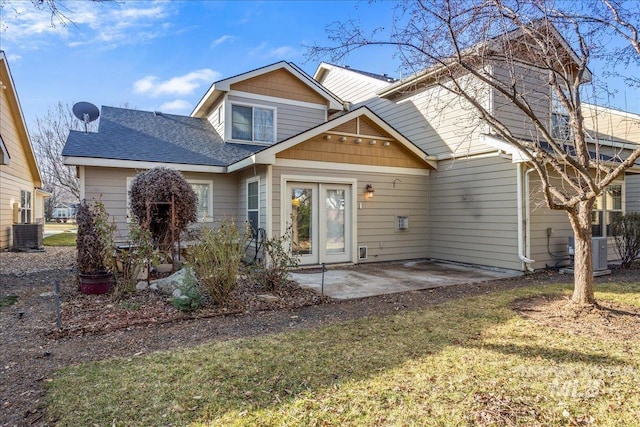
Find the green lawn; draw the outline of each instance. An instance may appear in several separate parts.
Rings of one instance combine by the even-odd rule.
[[[287,426],[313,426],[588,425],[609,426],[636,425],[640,416],[640,341],[597,340],[544,328],[516,315],[509,307],[517,297],[565,292],[569,289],[558,286],[539,286],[459,300],[413,312],[341,323],[322,328],[204,345],[192,349],[157,353],[142,357],[115,359],[69,367],[57,373],[48,387],[46,401],[51,415],[63,426],[90,425]],[[640,285],[598,285],[598,297],[640,306]]]
[[[43,246],[76,246],[76,238],[77,234],[72,232],[64,232],[62,233],[56,234],[43,238]]]

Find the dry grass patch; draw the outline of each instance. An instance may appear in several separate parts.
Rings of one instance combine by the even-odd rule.
[[[90,425],[291,426],[454,425],[497,426],[599,425],[634,425],[640,415],[640,398],[636,389],[640,379],[640,342],[584,337],[541,325],[512,311],[513,302],[526,298],[567,293],[561,286],[538,286],[459,300],[423,310],[342,323],[319,329],[208,344],[189,349],[80,365],[60,371],[49,385],[47,400],[50,417],[60,425]],[[597,297],[640,307],[636,298],[640,285],[628,287],[623,293],[617,285],[604,285]]]

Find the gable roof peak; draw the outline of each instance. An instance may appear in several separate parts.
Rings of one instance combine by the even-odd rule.
[[[330,110],[341,110],[343,105],[342,101],[322,86],[295,64],[283,60],[239,74],[214,82],[193,110],[190,116],[202,117],[210,106],[221,96],[226,92],[230,91],[233,84],[242,81],[256,77],[281,69],[285,69],[328,101]]]

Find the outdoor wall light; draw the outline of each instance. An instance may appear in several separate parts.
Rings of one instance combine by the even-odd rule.
[[[392,144],[388,141],[387,141],[383,143],[384,148],[385,147],[388,147]]]
[[[375,145],[377,142],[376,140],[372,140],[368,143],[371,145]]]
[[[368,199],[372,199],[375,191],[372,185],[371,184],[367,184],[365,188],[365,197]]]
[[[343,137],[340,137],[340,142],[345,142],[347,138],[345,136],[341,136]]]
[[[357,138],[353,141],[357,144],[359,144],[363,141],[359,138]]]
[[[332,137],[332,136],[328,134],[324,136],[325,141],[326,140],[330,140]]]

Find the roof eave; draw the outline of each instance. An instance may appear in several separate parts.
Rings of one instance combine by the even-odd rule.
[[[156,167],[165,167],[185,172],[227,173],[227,167],[223,166],[198,165],[190,164],[147,161],[131,160],[111,159],[90,157],[72,156],[63,156],[64,164],[68,166],[86,166],[129,169],[150,169]]]

